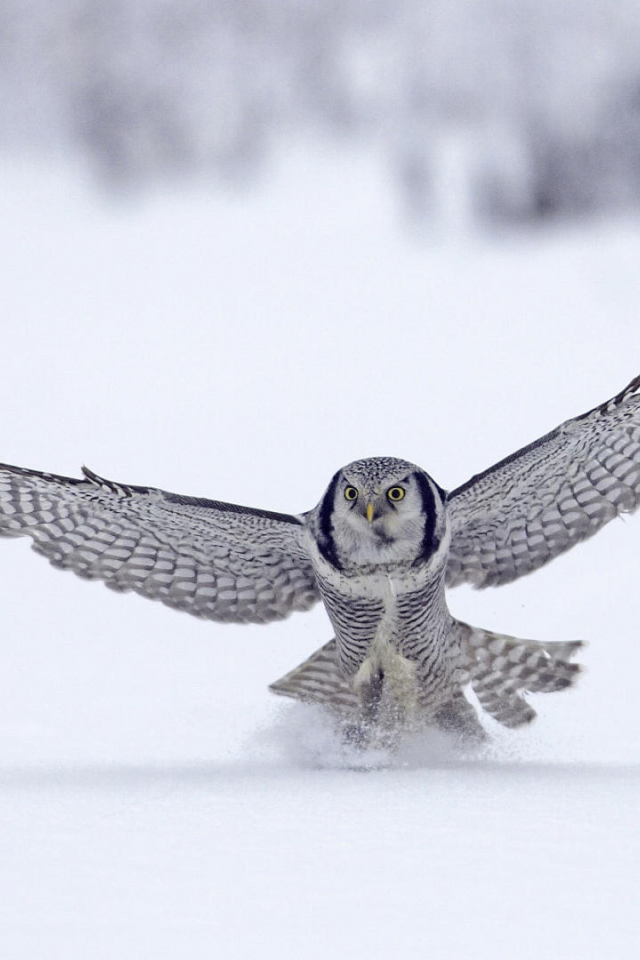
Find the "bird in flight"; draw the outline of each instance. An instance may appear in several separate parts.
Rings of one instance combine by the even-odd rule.
[[[640,375],[612,399],[564,424],[447,493],[422,468],[396,457],[375,457],[356,461],[336,471],[318,505],[306,513],[290,515],[106,480],[85,467],[82,480],[0,464],[0,536],[31,536],[34,548],[54,565],[88,579],[100,579],[115,591],[132,591],[198,617],[222,622],[267,623],[323,602],[335,637],[271,687],[275,693],[324,705],[339,717],[347,736],[364,745],[376,730],[395,731],[419,722],[481,740],[485,730],[464,691],[472,688],[482,709],[508,728],[529,723],[536,715],[525,694],[561,690],[573,684],[580,667],[571,660],[581,643],[523,640],[460,622],[448,610],[444,589],[467,583],[479,588],[504,584],[530,573],[593,534],[618,514],[635,511],[640,502]]]

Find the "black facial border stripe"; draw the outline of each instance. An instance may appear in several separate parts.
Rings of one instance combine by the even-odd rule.
[[[333,534],[333,527],[332,518],[336,489],[341,474],[339,470],[332,479],[320,505],[319,516],[319,530],[320,534],[318,545],[320,552],[326,561],[337,569],[341,569],[341,565],[337,557],[335,542]]]
[[[435,497],[432,487],[426,474],[417,472],[414,475],[421,495],[425,516],[425,529],[420,559],[428,559],[438,549],[440,541],[435,532],[437,516],[437,511]]]

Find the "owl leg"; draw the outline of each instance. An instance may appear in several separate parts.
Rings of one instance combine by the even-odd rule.
[[[433,722],[439,729],[456,735],[466,741],[481,742],[487,740],[487,735],[478,718],[476,711],[471,703],[466,698],[461,691],[442,705],[433,715]]]
[[[410,730],[415,717],[417,703],[415,695],[415,666],[400,656],[389,656],[384,667],[372,658],[366,658],[352,681],[353,689],[358,698],[358,708],[355,716],[348,717],[343,728],[346,741],[361,748],[373,747],[393,751],[399,744],[404,733]]]
[[[382,741],[384,718],[383,696],[385,691],[385,676],[381,669],[366,669],[359,671],[353,681],[353,688],[356,695],[358,704],[356,712],[343,720],[342,732],[345,742],[360,749],[364,749],[373,745],[386,746]]]
[[[357,690],[360,706],[360,712],[362,720],[366,725],[372,725],[376,723],[379,718],[385,678],[384,674],[380,669],[371,674],[367,680],[358,684]]]

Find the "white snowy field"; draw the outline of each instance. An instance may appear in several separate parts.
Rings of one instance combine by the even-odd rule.
[[[539,720],[525,732],[506,732],[491,723],[492,746],[466,756],[438,738],[407,745],[393,762],[363,770],[348,766],[317,711],[271,697],[265,688],[331,636],[322,609],[262,628],[207,624],[133,596],[120,596],[52,569],[20,540],[0,541],[1,605],[0,686],[0,956],[7,958],[368,958],[629,958],[640,949],[638,632],[640,516],[613,523],[592,540],[532,576],[499,591],[452,591],[450,607],[463,620],[524,637],[589,641],[581,659],[587,669],[575,691],[534,698]],[[83,462],[109,478],[289,512],[313,507],[337,467],[358,457],[383,453],[413,459],[449,488],[550,429],[615,394],[639,371],[640,223],[627,222],[490,238],[442,230],[416,241],[403,234],[381,169],[365,158],[299,154],[251,192],[232,194],[194,186],[109,205],[97,199],[76,169],[3,162],[0,226],[3,290],[0,460],[75,476]]]

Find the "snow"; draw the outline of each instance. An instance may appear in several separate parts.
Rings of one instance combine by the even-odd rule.
[[[18,540],[0,542],[3,632],[0,684],[0,954],[20,958],[379,957],[628,957],[637,953],[640,882],[637,813],[640,791],[636,583],[640,520],[629,517],[522,582],[494,591],[457,590],[448,596],[454,614],[479,625],[538,640],[584,638],[586,674],[573,692],[535,697],[539,718],[528,731],[509,733],[491,725],[491,747],[464,754],[438,736],[407,744],[394,761],[365,764],[341,753],[318,711],[272,698],[265,688],[329,638],[327,618],[320,609],[265,628],[208,624],[55,571]],[[0,233],[3,273],[2,460],[74,476],[83,461],[106,477],[290,512],[312,507],[339,464],[383,452],[418,462],[449,488],[558,424],[611,396],[637,374],[637,304],[640,294],[640,224],[623,220],[519,235],[476,235],[443,222],[420,239],[403,233],[381,166],[356,153],[346,157],[319,146],[315,155],[294,151],[273,176],[249,192],[214,192],[203,183],[108,203],[98,199],[75,167],[2,162]]]

